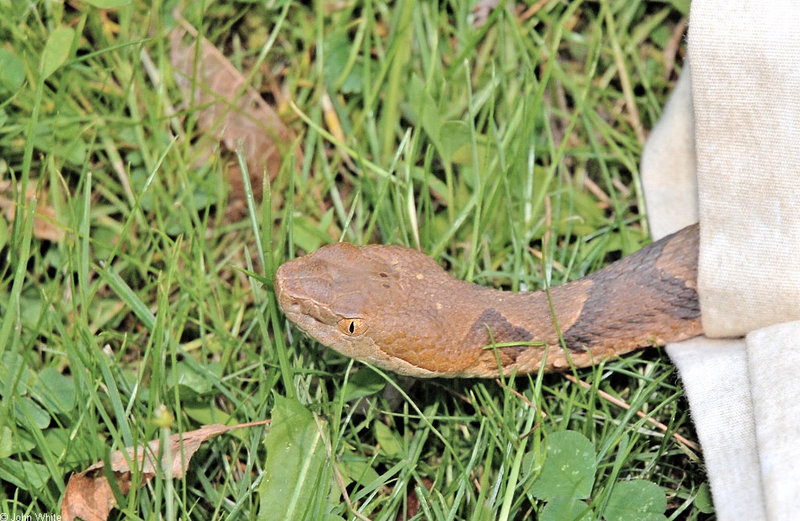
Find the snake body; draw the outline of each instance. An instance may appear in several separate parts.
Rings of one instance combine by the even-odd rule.
[[[275,286],[279,304],[287,317],[310,336],[345,355],[402,374],[420,377],[487,377],[534,372],[543,367],[549,371],[585,366],[644,347],[682,340],[702,334],[696,284],[698,249],[698,225],[689,226],[581,279],[550,289],[550,301],[545,291],[511,292],[486,288],[454,278],[429,257],[413,249],[397,246],[356,246],[342,242],[322,247],[313,253],[285,263],[276,272]]]

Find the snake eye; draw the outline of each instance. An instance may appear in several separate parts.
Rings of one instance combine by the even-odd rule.
[[[366,332],[367,328],[367,324],[363,319],[355,318],[346,318],[340,320],[338,323],[339,330],[343,333],[349,336],[359,336]]]

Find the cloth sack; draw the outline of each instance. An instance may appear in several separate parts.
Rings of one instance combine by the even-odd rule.
[[[800,3],[785,1],[765,2],[694,0],[689,11],[688,62],[659,122],[651,134],[642,156],[641,173],[651,232],[656,239],[699,219],[701,224],[698,287],[705,336],[666,347],[682,378],[703,452],[718,520],[778,521],[800,519],[800,465],[796,464],[800,436],[800,378],[800,265],[800,189],[794,181],[800,171]]]

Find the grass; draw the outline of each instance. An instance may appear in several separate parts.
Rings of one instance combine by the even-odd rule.
[[[36,192],[40,207],[8,187],[2,194],[19,208],[13,220],[4,206],[0,226],[0,513],[56,513],[69,476],[118,449],[216,422],[231,424],[273,418],[275,432],[252,428],[209,440],[195,457],[185,479],[158,480],[121,498],[113,519],[256,519],[284,498],[269,483],[311,484],[289,496],[296,519],[406,519],[505,519],[546,518],[545,503],[531,492],[553,433],[571,429],[588,438],[597,454],[590,506],[599,519],[617,483],[640,478],[663,487],[669,519],[710,519],[701,454],[670,435],[664,436],[634,412],[642,411],[692,440],[694,436],[675,371],[661,350],[650,350],[573,374],[585,387],[558,374],[499,382],[432,380],[409,385],[394,375],[371,371],[303,338],[276,310],[270,279],[280,262],[332,241],[401,243],[424,249],[460,278],[521,291],[573,280],[648,242],[637,168],[645,131],[653,126],[677,74],[671,62],[687,6],[681,2],[539,2],[527,9],[505,3],[477,28],[470,8],[460,3],[193,3],[182,14],[263,92],[298,135],[305,161],[274,171],[265,196],[241,220],[226,220],[225,210],[234,196],[225,173],[237,157],[205,140],[196,123],[198,111],[172,81],[168,36],[177,2],[135,3],[106,11],[91,7],[96,2],[0,2],[0,181]],[[303,441],[300,466],[282,459],[281,437]],[[32,217],[48,212],[45,220],[64,237],[48,241]],[[602,391],[629,403],[630,412],[606,400]],[[59,28],[62,41],[45,46]]]

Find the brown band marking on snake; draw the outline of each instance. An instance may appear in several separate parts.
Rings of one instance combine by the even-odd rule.
[[[669,242],[660,241],[587,277],[593,283],[587,290],[588,297],[576,322],[563,334],[566,345],[572,349],[590,348],[601,340],[627,334],[639,324],[645,327],[650,323],[663,317],[671,317],[680,322],[697,320],[701,316],[694,282],[697,272],[690,272],[691,278],[687,281],[685,269],[678,276],[668,271],[674,264],[668,265],[666,270],[658,264],[659,259],[667,255],[674,256],[676,252],[663,252]],[[697,260],[696,246],[690,249],[684,248],[676,253]],[[634,312],[610,313],[609,309],[620,309]],[[626,287],[620,287],[620,283],[624,283]]]
[[[643,347],[685,339],[702,333],[696,287],[698,227],[693,225],[650,245],[585,278],[550,289],[555,318],[543,291],[517,293],[493,290],[455,279],[428,257],[418,251],[398,246],[355,246],[343,243],[326,246],[307,256],[287,262],[276,272],[275,287],[281,309],[298,327],[322,343],[346,355],[396,372],[421,377],[491,376],[536,371],[542,366],[547,370],[563,370],[572,364],[581,367]],[[568,351],[564,351],[553,322],[557,321]],[[496,349],[486,349],[491,344],[513,344]]]
[[[534,334],[523,327],[512,324],[499,312],[492,308],[488,308],[478,318],[471,327],[465,342],[471,345],[479,345],[490,346],[501,342],[508,343],[525,343],[534,341]],[[528,348],[526,344],[498,347],[501,365],[506,366],[515,362],[521,352]]]

